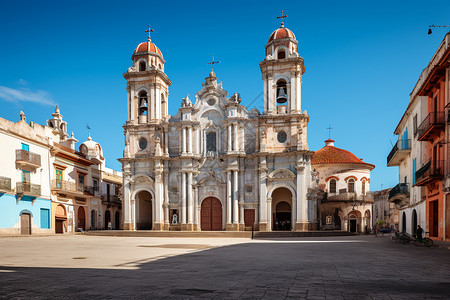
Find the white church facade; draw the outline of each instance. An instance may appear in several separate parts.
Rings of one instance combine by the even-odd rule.
[[[127,82],[127,120],[124,126],[125,144],[123,158],[119,159],[123,167],[123,229],[128,230],[172,230],[195,231],[227,230],[238,231],[252,228],[262,231],[281,230],[304,231],[317,229],[319,222],[319,203],[323,193],[317,188],[318,174],[311,169],[311,159],[314,153],[308,149],[307,128],[309,117],[306,112],[301,110],[301,94],[302,76],[305,71],[304,60],[298,53],[298,43],[293,32],[282,25],[271,34],[265,49],[265,58],[260,64],[263,80],[263,111],[249,110],[241,104],[240,94],[235,93],[230,96],[212,70],[192,102],[188,96],[182,100],[181,107],[175,116],[168,115],[169,88],[172,83],[164,71],[164,59],[162,53],[150,39],[138,45],[132,56],[133,64],[123,76]]]

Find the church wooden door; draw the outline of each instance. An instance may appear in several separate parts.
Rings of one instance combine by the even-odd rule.
[[[21,234],[26,235],[30,235],[31,233],[31,215],[27,213],[22,213],[21,216]]]
[[[201,231],[218,231],[222,230],[222,206],[220,202],[217,198],[210,197],[203,200],[201,207]]]

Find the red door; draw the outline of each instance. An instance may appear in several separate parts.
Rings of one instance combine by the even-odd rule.
[[[252,227],[255,221],[255,210],[253,209],[244,209],[244,218],[245,226],[248,227]]]
[[[201,207],[201,231],[218,231],[222,230],[222,206],[219,200],[215,198],[210,197],[203,200]]]

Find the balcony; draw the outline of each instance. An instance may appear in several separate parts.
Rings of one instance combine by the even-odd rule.
[[[415,172],[416,180],[416,186],[423,186],[435,180],[440,180],[444,178],[444,161],[429,161],[429,162]]]
[[[94,188],[90,186],[83,185],[77,184],[74,182],[67,181],[58,179],[53,179],[52,182],[52,190],[55,191],[66,194],[69,194],[74,196],[89,195],[94,195]]]
[[[37,197],[41,196],[41,186],[36,184],[32,184],[28,182],[17,182],[16,185],[16,193],[20,195],[34,196]]]
[[[393,147],[389,154],[387,158],[387,166],[396,166],[400,165],[401,161],[409,155],[411,151],[411,141],[412,140],[409,139],[405,140],[398,140]]]
[[[369,196],[369,194],[367,195],[358,195],[357,193],[353,192],[347,192],[347,189],[340,189],[338,194],[332,195],[327,197],[326,201],[331,202],[362,202],[373,203],[373,197]]]
[[[433,112],[428,114],[428,115],[423,121],[417,129],[418,137],[417,136],[418,141],[428,141],[432,140],[432,138],[442,130],[444,130],[445,126],[445,113],[443,112]]]
[[[393,188],[389,191],[389,200],[387,201],[397,204],[401,206],[408,204],[409,200],[410,191],[409,188],[409,184],[405,183],[399,183]]]
[[[0,176],[0,193],[10,192],[12,191],[11,184],[11,178],[5,177]]]
[[[120,199],[119,195],[111,195],[105,194],[103,195],[102,196],[102,202],[103,204],[112,205],[121,205],[122,203],[121,199]]]
[[[41,156],[38,154],[24,150],[20,149],[19,149],[17,150],[16,151],[16,164],[25,169],[31,169],[33,170],[41,166]]]

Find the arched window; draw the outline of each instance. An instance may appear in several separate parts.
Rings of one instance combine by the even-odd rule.
[[[216,152],[216,132],[210,132],[206,134],[206,140],[207,152],[213,151],[211,152]]]
[[[280,50],[278,52],[278,59],[282,59],[286,58],[286,54],[284,49]]]
[[[277,105],[279,105],[283,104],[287,102],[287,84],[285,80],[281,79],[277,81],[277,92],[276,97]]]
[[[139,115],[147,115],[148,113],[148,100],[147,93],[144,91],[139,94]]]
[[[146,71],[146,65],[145,61],[141,61],[139,64],[139,71]]]
[[[348,193],[354,193],[355,191],[355,182],[353,178],[350,178],[347,183],[348,185]]]
[[[336,181],[335,179],[331,179],[329,183],[329,193],[336,193]]]

